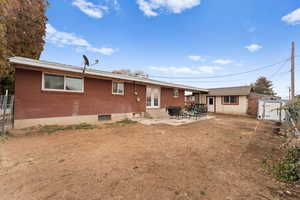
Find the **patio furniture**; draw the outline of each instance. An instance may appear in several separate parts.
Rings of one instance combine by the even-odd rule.
[[[182,112],[182,108],[181,107],[171,106],[169,107],[167,107],[167,111],[169,115],[169,116],[179,118]]]
[[[176,106],[171,106],[166,108],[167,112],[168,112],[169,116],[174,117],[178,119],[183,118],[189,118],[195,117],[196,119],[196,120],[204,115],[205,115],[207,114],[207,110],[206,105],[202,104],[191,104],[191,105],[184,108],[184,109],[180,107]]]
[[[191,116],[196,118],[196,120],[200,117],[207,114],[207,108],[205,104],[191,104],[189,108],[188,107],[188,111],[191,115]]]

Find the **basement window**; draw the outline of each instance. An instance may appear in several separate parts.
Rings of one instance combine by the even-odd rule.
[[[239,100],[238,96],[224,96],[223,99],[223,104],[226,105],[235,105],[239,104]]]
[[[43,90],[52,91],[57,91],[76,92],[83,92],[84,88],[84,83],[83,78],[60,75],[53,74],[43,73],[43,83],[42,88]]]
[[[117,95],[124,95],[124,83],[122,82],[112,82],[112,94]]]

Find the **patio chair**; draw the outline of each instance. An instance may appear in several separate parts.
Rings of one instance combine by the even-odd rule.
[[[195,117],[196,119],[196,121],[199,117],[203,117],[202,116],[207,114],[207,110],[206,105],[202,104],[193,104],[188,108],[188,112],[189,112],[191,117]]]

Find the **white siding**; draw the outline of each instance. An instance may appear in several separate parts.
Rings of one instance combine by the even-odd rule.
[[[248,100],[247,96],[239,96],[239,104],[237,105],[223,105],[222,102],[222,97],[216,97],[216,113],[236,114],[245,115],[246,115],[248,106]]]

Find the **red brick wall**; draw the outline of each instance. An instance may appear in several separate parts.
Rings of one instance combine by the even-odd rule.
[[[255,95],[255,93],[254,95],[253,93],[249,95],[248,100],[248,107],[247,114],[250,115],[256,116],[258,111],[258,102],[260,98],[260,97]]]
[[[134,85],[131,83],[125,83],[125,95],[123,96],[112,94],[112,84],[111,80],[103,80],[92,78],[84,78],[84,93],[55,92],[43,91],[41,90],[42,78],[42,72],[29,70],[19,69],[17,67],[15,77],[16,81],[15,86],[15,95],[16,99],[15,104],[15,119],[23,119],[66,116],[79,115],[113,114],[112,113],[145,112],[146,86],[138,85],[136,87],[138,92],[138,96],[142,101],[137,102],[137,96],[134,95]]]
[[[161,88],[161,108],[165,108],[169,106],[184,106],[184,90],[179,90],[179,97],[175,98],[173,95],[173,88]]]

